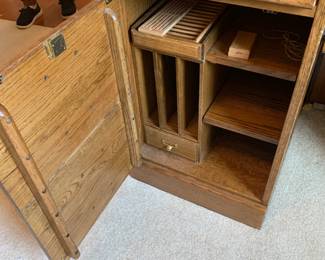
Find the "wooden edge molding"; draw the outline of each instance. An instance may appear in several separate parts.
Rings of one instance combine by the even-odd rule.
[[[116,13],[110,8],[105,8],[104,13],[105,22],[109,41],[112,53],[113,59],[120,100],[122,105],[122,108],[130,150],[132,165],[135,166],[139,166],[140,162],[140,149],[137,126],[135,116],[135,112],[132,99],[132,94],[126,58],[126,54],[123,41],[123,36],[120,23]]]
[[[39,170],[32,156],[13,119],[6,108],[0,104],[0,137],[17,166],[24,179],[50,224],[66,254],[71,257],[79,259],[80,253],[75,243],[67,230],[65,221],[61,215],[51,194],[45,183]]]

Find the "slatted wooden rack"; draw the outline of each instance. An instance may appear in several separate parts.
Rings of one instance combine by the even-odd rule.
[[[209,0],[200,1],[196,0],[189,0],[185,1],[179,0],[170,0],[153,9],[133,26],[132,31],[133,40],[134,44],[144,48],[154,50],[158,48],[162,53],[168,53],[176,56],[188,58],[201,61],[205,59],[206,51],[210,49],[213,42],[215,42],[220,32],[219,28],[212,26],[219,20],[225,19],[223,15],[227,5]],[[222,21],[218,23],[222,26]]]

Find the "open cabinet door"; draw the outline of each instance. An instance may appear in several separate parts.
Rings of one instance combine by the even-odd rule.
[[[122,35],[118,35],[121,29],[118,18],[120,11],[120,1],[113,0],[106,6],[104,2],[93,1],[73,18],[54,29],[55,34],[46,39],[47,46],[55,45],[55,41],[65,42],[61,55],[49,56],[41,42],[14,65],[1,72],[4,78],[0,90],[0,135],[0,183],[9,195],[47,254],[52,259],[77,258],[79,254],[77,247],[81,242],[137,161],[137,136],[132,107],[127,91],[128,77],[123,45],[119,46]]]

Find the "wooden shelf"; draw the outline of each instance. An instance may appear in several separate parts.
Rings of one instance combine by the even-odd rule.
[[[236,20],[228,27],[209,51],[206,58],[210,63],[220,64],[262,74],[291,81],[295,81],[299,72],[301,61],[295,61],[290,59],[285,53],[285,49],[282,39],[276,39],[272,40],[267,37],[268,34],[274,35],[274,32],[278,32],[276,36],[281,36],[280,31],[286,31],[295,33],[301,35],[301,41],[305,43],[311,24],[311,20],[307,18],[296,17],[284,14],[280,14],[276,16],[263,13],[257,10],[242,9],[238,12]],[[248,60],[229,57],[228,52],[230,46],[236,35],[239,30],[257,33],[257,39],[253,47],[251,55]]]
[[[277,144],[280,137],[290,101],[294,85],[289,82],[255,74],[246,72],[234,71],[224,85],[204,117],[204,123],[229,130],[261,140],[275,144]]]
[[[272,164],[276,148],[274,145],[266,143],[247,137],[226,131],[218,132],[217,140],[212,149],[204,160],[199,165],[193,162],[165,152],[146,145],[142,146],[142,155],[144,159],[163,165],[168,165],[168,167],[185,175],[193,177],[198,181],[205,184],[212,190],[216,189],[237,194],[254,201],[261,202]]]
[[[228,54],[228,49],[236,35],[237,31],[229,31],[223,35],[209,51],[206,58],[209,63],[220,64],[253,72],[254,72],[290,81],[296,81],[300,66],[300,62],[296,62],[289,59],[285,56],[281,42],[268,40],[259,35],[253,48],[252,54],[248,60],[229,57]]]

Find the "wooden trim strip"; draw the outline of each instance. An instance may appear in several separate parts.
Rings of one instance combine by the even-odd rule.
[[[80,254],[76,245],[67,230],[65,225],[65,221],[61,215],[51,194],[43,179],[41,174],[30,152],[15,123],[6,108],[0,104],[0,137],[16,164],[22,175],[46,217],[50,225],[67,255],[74,258],[79,258]]]
[[[133,99],[132,94],[130,83],[128,68],[126,58],[126,54],[123,41],[123,35],[121,30],[121,26],[116,14],[112,9],[106,8],[104,11],[104,15],[106,27],[112,53],[119,94],[120,100],[122,104],[122,109],[124,118],[131,156],[132,166],[140,166],[140,147],[134,107],[132,99]]]

